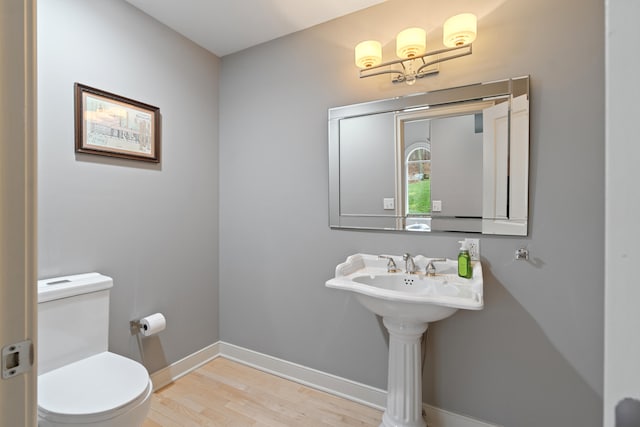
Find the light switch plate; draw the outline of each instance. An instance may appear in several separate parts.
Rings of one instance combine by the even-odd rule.
[[[432,203],[432,211],[435,212],[441,212],[442,210],[442,201],[440,200],[433,200]]]
[[[394,198],[383,198],[383,206],[384,210],[394,210],[395,208],[395,203]]]

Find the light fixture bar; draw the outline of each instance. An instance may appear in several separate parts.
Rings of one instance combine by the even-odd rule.
[[[391,82],[398,83],[413,79],[419,79],[439,72],[438,68],[427,68],[433,65],[453,59],[465,56],[472,54],[472,43],[464,45],[441,49],[428,52],[422,55],[406,59],[400,59],[365,68],[360,70],[360,78],[364,78],[386,74],[395,74],[396,76]],[[463,51],[455,54],[447,55],[449,53],[465,49]],[[386,67],[392,68],[385,70],[379,70]],[[431,57],[437,57],[434,59],[426,60]],[[400,67],[393,67],[400,64]],[[420,61],[416,65],[415,61]]]

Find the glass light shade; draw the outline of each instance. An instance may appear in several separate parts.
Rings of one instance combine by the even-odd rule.
[[[404,59],[411,58],[425,54],[426,49],[426,30],[419,28],[408,28],[398,34],[396,40],[396,53],[399,58]]]
[[[380,42],[372,40],[360,42],[355,48],[355,62],[358,67],[363,69],[378,65],[382,62],[382,47]]]
[[[475,40],[477,33],[477,19],[475,15],[470,13],[463,13],[449,18],[444,24],[443,29],[443,44],[447,47],[453,47],[460,46],[471,43]]]

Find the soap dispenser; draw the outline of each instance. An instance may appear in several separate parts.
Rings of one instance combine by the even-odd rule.
[[[460,250],[458,257],[458,274],[459,276],[467,279],[472,277],[472,273],[471,260],[466,241],[458,241],[461,245]]]

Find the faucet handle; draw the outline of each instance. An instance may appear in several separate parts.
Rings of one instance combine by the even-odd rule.
[[[383,255],[379,255],[377,259],[386,259],[388,260],[387,265],[387,272],[392,273],[398,272],[399,271],[395,262],[392,257]]]
[[[436,273],[436,269],[434,263],[435,262],[446,262],[446,258],[434,258],[429,261],[425,269],[425,272],[427,276],[434,276]]]

